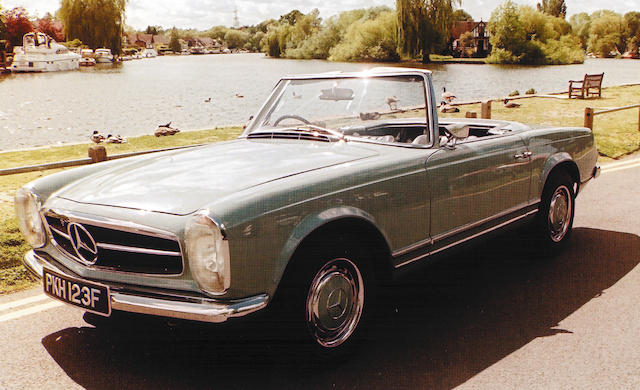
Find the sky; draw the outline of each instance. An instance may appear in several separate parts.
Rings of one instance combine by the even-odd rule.
[[[149,25],[158,25],[168,28],[175,26],[179,28],[193,28],[204,30],[216,25],[233,26],[235,8],[237,8],[240,25],[253,25],[270,18],[276,18],[294,9],[307,13],[315,8],[319,9],[321,17],[327,18],[340,12],[353,9],[384,5],[391,7],[395,7],[395,0],[284,0],[275,1],[271,0],[129,0],[126,13],[126,23],[138,30],[144,29]],[[569,15],[582,12],[588,13],[605,8],[623,14],[630,11],[640,11],[640,0],[613,0],[606,2],[599,0],[565,0]],[[59,7],[61,0],[0,0],[0,4],[4,9],[19,6],[25,7],[30,15],[41,16],[48,12],[54,13]],[[475,20],[488,20],[492,11],[505,0],[462,0],[462,8],[473,16]],[[535,6],[541,0],[515,0],[516,3]]]

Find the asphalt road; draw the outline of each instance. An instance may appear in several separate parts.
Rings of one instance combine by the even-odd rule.
[[[637,200],[640,193],[640,163],[630,162],[608,168],[578,196],[573,236],[565,253],[545,261],[530,255],[531,249],[516,230],[412,275],[385,295],[371,340],[346,361],[318,363],[305,358],[299,349],[267,334],[255,323],[232,326],[194,326],[145,323],[110,331],[99,330],[83,321],[81,312],[42,296],[38,289],[0,297],[0,389],[109,388],[161,389],[165,388],[360,389],[503,389],[640,389],[640,225]]]

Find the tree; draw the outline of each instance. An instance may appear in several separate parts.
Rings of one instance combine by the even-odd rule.
[[[279,20],[281,23],[284,22],[288,23],[290,25],[295,25],[298,19],[304,15],[303,13],[298,10],[293,10],[288,13],[281,16]]]
[[[33,26],[26,10],[21,7],[17,7],[5,13],[6,39],[10,42],[11,46],[21,46],[23,36],[27,33],[33,31]]]
[[[637,54],[639,50],[640,42],[640,12],[633,11],[626,14],[624,16],[625,21],[627,25],[628,37],[627,45],[627,49],[632,52]]]
[[[122,34],[127,0],[62,0],[61,7],[59,11],[60,18],[64,24],[63,32],[66,36],[67,40],[79,39],[93,49],[100,47],[105,47],[109,48],[116,54],[121,53],[122,43]]]
[[[453,20],[454,22],[463,21],[472,21],[474,20],[472,16],[468,13],[462,9],[458,9],[453,12]]]
[[[179,39],[179,35],[177,30],[174,26],[171,31],[169,46],[170,50],[174,52],[175,53],[180,53],[182,50],[182,46]]]
[[[588,14],[583,12],[575,15],[571,16],[570,21],[573,33],[580,39],[582,47],[586,50],[588,46],[588,42],[591,26],[591,18]]]
[[[458,42],[463,57],[469,57],[471,53],[469,52],[471,48],[473,48],[475,40],[474,37],[473,32],[469,31],[468,31],[460,35]]]
[[[557,17],[565,19],[567,12],[567,8],[564,0],[543,0],[537,4],[537,8],[540,12]]]
[[[154,26],[148,25],[144,32],[147,34],[156,35],[161,34],[163,33],[163,29],[162,26]]]
[[[63,27],[62,23],[54,18],[51,14],[47,13],[43,18],[37,20],[34,24],[36,30],[43,33],[48,35],[57,41],[64,41]]]
[[[591,16],[591,26],[588,44],[589,50],[604,57],[608,57],[616,53],[623,53],[626,51],[628,34],[628,29],[624,18],[619,14],[612,11],[604,10],[594,12]]]
[[[245,32],[238,30],[231,29],[227,31],[224,37],[224,40],[230,49],[243,48],[247,42],[249,38],[249,34]]]
[[[5,16],[3,11],[2,13],[2,7],[0,4],[0,40],[5,40],[7,39],[6,34],[7,36],[7,29],[5,21]],[[4,50],[4,46],[0,48],[0,50]]]
[[[460,0],[396,0],[398,38],[400,51],[412,57],[422,54],[422,62],[430,62],[429,55],[437,47],[445,44],[449,39],[452,24],[454,20],[454,4],[460,4]]]

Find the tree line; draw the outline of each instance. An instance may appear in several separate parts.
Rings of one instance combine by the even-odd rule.
[[[275,19],[237,29],[218,25],[204,31],[174,28],[167,32],[160,26],[148,26],[144,32],[151,34],[170,34],[172,45],[178,48],[180,39],[207,36],[225,43],[229,48],[263,52],[274,58],[323,59],[338,61],[388,61],[411,60],[429,62],[431,54],[451,54],[452,28],[455,22],[474,20],[461,7],[461,0],[396,0],[396,8],[378,7],[346,11],[325,19],[321,19],[317,9],[305,14],[296,9]],[[632,12],[622,15],[607,10],[576,14],[566,21],[567,7],[564,0],[541,0],[536,7],[515,4],[512,0],[506,0],[493,11],[487,27],[492,49],[487,61],[493,63],[536,64],[562,64],[583,62],[587,52],[600,56],[614,56],[629,52],[637,54],[640,43],[640,12]],[[23,7],[0,12],[0,39],[10,38],[11,44],[18,44],[26,30],[33,29],[45,32],[59,40],[63,37],[67,40],[77,39],[90,47],[109,47],[116,53],[120,52],[123,33],[134,31],[123,23],[127,0],[62,0],[60,9],[55,16],[49,15],[37,20],[30,19]],[[461,36],[458,43],[464,49],[474,44],[474,35],[468,32]]]

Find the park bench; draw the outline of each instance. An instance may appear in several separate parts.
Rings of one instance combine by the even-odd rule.
[[[569,98],[583,98],[597,95],[600,99],[601,95],[601,87],[604,73],[600,74],[596,74],[592,75],[585,74],[584,79],[580,81],[570,80],[569,83]]]

